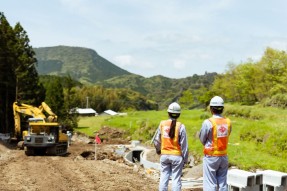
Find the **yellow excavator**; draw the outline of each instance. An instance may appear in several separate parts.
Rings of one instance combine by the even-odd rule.
[[[18,147],[26,149],[25,150],[26,155],[36,155],[40,154],[57,155],[64,155],[67,153],[68,145],[68,136],[62,132],[61,125],[57,121],[57,115],[53,113],[49,106],[44,102],[38,107],[33,106],[26,104],[14,102],[13,107],[15,130],[14,138],[18,140]],[[28,119],[21,121],[21,116]],[[48,113],[47,117],[44,112]]]

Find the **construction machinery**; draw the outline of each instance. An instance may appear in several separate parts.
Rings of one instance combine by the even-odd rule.
[[[15,127],[15,132],[14,137],[18,141],[18,146],[25,149],[26,155],[36,155],[40,154],[57,155],[64,155],[67,153],[68,143],[68,136],[62,132],[61,125],[57,121],[57,115],[54,114],[48,105],[44,102],[38,107],[36,107],[26,104],[14,102],[13,107]],[[21,116],[26,119],[21,121]],[[44,112],[48,113],[47,117]]]

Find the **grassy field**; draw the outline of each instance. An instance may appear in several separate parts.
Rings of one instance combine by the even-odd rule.
[[[246,170],[267,169],[277,170],[287,172],[287,121],[285,121],[287,114],[287,110],[272,108],[265,108],[258,106],[250,106],[226,105],[225,111],[225,115],[231,119],[232,123],[232,133],[230,137],[229,152],[229,158],[230,164]],[[107,126],[124,130],[135,140],[140,140],[145,143],[149,144],[160,121],[168,118],[166,111],[136,111],[130,112],[125,116],[101,116],[80,118],[79,126],[76,130],[91,136],[103,126]],[[210,116],[209,112],[202,110],[183,110],[179,119],[186,127],[188,135],[189,149],[192,154],[198,157],[202,157],[202,146],[198,138],[198,133],[201,127],[202,121]]]

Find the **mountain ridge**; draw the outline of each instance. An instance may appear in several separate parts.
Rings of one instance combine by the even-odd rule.
[[[57,75],[61,76],[70,75],[74,79],[86,84],[86,83],[91,84],[95,83],[95,82],[111,78],[117,76],[126,75],[131,73],[115,65],[101,56],[95,51],[89,48],[77,47],[64,46],[60,45],[61,46],[48,47],[34,48],[34,49],[38,63],[36,67],[37,70],[40,75]]]

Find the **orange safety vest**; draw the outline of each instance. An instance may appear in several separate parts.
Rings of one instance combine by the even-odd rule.
[[[226,118],[209,118],[209,119],[212,124],[212,143],[211,147],[205,147],[204,150],[204,154],[211,156],[223,156],[227,155],[228,138],[229,138],[231,128],[231,124],[230,119]]]
[[[161,154],[174,155],[182,156],[181,155],[181,148],[179,144],[179,132],[181,124],[180,122],[176,122],[175,131],[175,135],[173,139],[172,139],[169,137],[170,127],[172,121],[170,120],[165,120],[167,121],[162,121],[160,125],[161,137]]]

